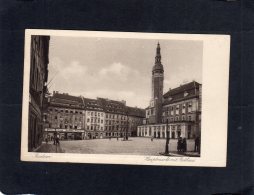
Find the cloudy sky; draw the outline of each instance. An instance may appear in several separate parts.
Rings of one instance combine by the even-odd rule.
[[[71,95],[81,95],[85,97],[92,98],[101,97],[116,100],[126,100],[128,106],[135,106],[143,108],[148,106],[151,96],[151,72],[155,59],[156,48],[158,40],[130,39],[94,38],[60,37],[51,36],[50,40],[49,57],[49,81],[51,80],[49,92],[58,91],[61,93],[68,93]],[[164,94],[171,88],[177,87],[181,84],[195,80],[202,83],[202,55],[203,45],[201,41],[187,41],[165,40],[160,40],[162,60],[164,68]]]

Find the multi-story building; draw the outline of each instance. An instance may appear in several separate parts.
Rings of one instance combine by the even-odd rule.
[[[97,100],[100,102],[103,107],[103,109],[105,113],[105,130],[106,134],[104,134],[108,137],[122,137],[125,133],[127,129],[127,119],[126,106],[126,102],[124,101],[119,101],[111,100],[103,98],[98,98]]]
[[[31,36],[31,42],[30,75],[29,98],[29,115],[28,138],[28,151],[32,151],[41,145],[42,140],[43,136],[43,104],[45,96],[47,89],[46,84],[48,77],[48,65],[49,61],[48,56],[49,46],[49,42],[50,36],[41,36],[35,35],[37,36]]]
[[[84,128],[85,132],[84,131],[85,137],[85,139],[97,138],[101,138],[105,137],[104,125],[105,121],[105,113],[102,106],[100,102],[95,99],[90,99],[82,97],[85,107],[86,119],[86,123]]]
[[[81,97],[72,96],[66,93],[61,94],[57,92],[53,92],[53,96],[48,97],[47,109],[46,116],[46,122],[48,125],[45,131],[45,136],[48,136],[48,140],[53,139],[54,133],[59,133],[62,139],[82,139],[84,136],[85,119],[86,113],[84,110],[85,106]]]
[[[165,138],[168,132],[170,138],[177,138],[182,137],[190,139],[200,135],[201,123],[201,101],[202,85],[194,81],[180,86],[176,88],[170,90],[163,95],[163,67],[161,63],[160,46],[158,43],[157,47],[155,60],[155,64],[152,71],[152,99],[148,108],[146,108],[146,117],[145,124],[138,127],[138,136],[161,138]]]
[[[132,136],[137,136],[137,126],[141,125],[143,122],[145,114],[145,110],[134,107],[127,107],[127,111],[128,115],[127,117],[129,133]]]
[[[73,96],[66,94],[61,94],[57,92],[53,92],[53,96],[49,97],[48,101],[47,124],[49,124],[45,130],[45,135],[51,140],[56,132],[60,134],[62,139],[88,139],[110,137],[122,137],[126,135],[133,136],[137,136],[137,126],[140,125],[145,117],[145,112],[143,109],[126,106],[126,101],[116,101],[103,98],[92,99],[81,97]]]

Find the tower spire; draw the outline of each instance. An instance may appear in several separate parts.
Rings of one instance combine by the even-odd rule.
[[[161,64],[161,56],[160,49],[160,45],[159,40],[157,44],[156,55],[155,60],[155,64]]]

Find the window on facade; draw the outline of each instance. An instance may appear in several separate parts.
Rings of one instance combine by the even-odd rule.
[[[177,105],[176,108],[176,113],[178,116],[179,112],[179,105]]]
[[[191,121],[191,116],[188,116],[189,121]]]
[[[185,116],[182,116],[182,120],[184,121],[185,120]]]
[[[192,110],[192,104],[193,103],[189,102],[188,107],[188,112],[191,112]]]
[[[65,129],[69,128],[68,127],[68,125],[65,125]]]
[[[76,129],[77,129],[77,126],[73,127]]]
[[[101,120],[101,123],[103,123],[103,120]]]
[[[73,113],[73,111],[70,111],[70,113]]]
[[[55,116],[55,119],[57,119],[57,116]]]
[[[91,123],[93,123],[93,117],[91,120]]]
[[[91,116],[93,116],[93,112],[91,112]]]
[[[87,121],[88,122],[91,120],[88,118]]]
[[[82,114],[82,112],[79,113]]]
[[[68,113],[68,110],[64,111],[67,113]]]
[[[93,126],[91,126],[91,130],[93,130]]]

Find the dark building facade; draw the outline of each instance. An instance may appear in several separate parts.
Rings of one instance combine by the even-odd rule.
[[[46,83],[48,78],[48,65],[49,61],[48,58],[49,44],[50,36],[35,36],[31,36],[31,43],[30,74],[29,98],[29,114],[28,137],[28,151],[32,151],[41,145],[42,140],[43,136],[43,105],[45,99],[45,95],[47,91]]]
[[[84,135],[83,130],[85,126],[85,117],[84,106],[85,106],[81,97],[72,96],[66,93],[61,94],[57,92],[54,92],[53,95],[48,97],[47,108],[45,111],[45,115],[46,123],[44,137],[48,137],[48,140],[52,140],[54,136],[54,132],[60,134],[61,139],[81,139]]]

